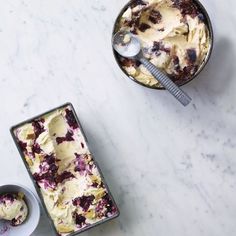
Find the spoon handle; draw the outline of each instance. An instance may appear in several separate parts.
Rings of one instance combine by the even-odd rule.
[[[186,106],[190,103],[192,99],[181,89],[167,76],[162,72],[154,65],[146,59],[142,57],[142,58],[139,59],[140,61],[149,71],[160,83],[163,87],[167,90],[184,106]]]

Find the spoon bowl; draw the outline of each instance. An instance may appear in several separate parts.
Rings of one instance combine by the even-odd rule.
[[[141,51],[141,44],[139,39],[134,35],[129,32],[123,31],[118,31],[113,37],[112,42],[114,49],[122,56],[128,58],[133,58],[137,56],[138,56]]]

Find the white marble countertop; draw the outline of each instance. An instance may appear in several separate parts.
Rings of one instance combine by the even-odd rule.
[[[209,64],[198,78],[183,88],[193,97],[193,105],[183,109],[167,92],[151,90],[138,85],[127,79],[117,66],[112,54],[110,42],[112,27],[117,14],[126,1],[96,0],[91,1],[79,0],[41,0],[11,0],[1,1],[0,14],[0,98],[1,104],[0,127],[0,152],[1,158],[0,179],[3,183],[18,182],[34,189],[10,135],[9,127],[21,121],[68,101],[73,103],[88,137],[91,147],[120,208],[121,214],[119,218],[82,234],[92,236],[128,236],[132,235],[141,236],[145,235],[154,236],[236,236],[236,158],[235,154],[236,144],[236,71],[235,67],[236,53],[236,16],[235,12],[236,2],[232,0],[206,0],[202,1],[209,11],[215,29],[215,48]],[[41,222],[33,236],[47,236],[52,235],[46,219],[42,214]]]

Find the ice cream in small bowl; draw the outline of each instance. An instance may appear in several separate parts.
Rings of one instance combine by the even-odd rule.
[[[32,192],[26,188],[22,186],[13,184],[5,185],[0,186],[0,235],[13,236],[19,235],[23,235],[28,236],[34,231],[38,224],[40,217],[40,208],[38,202],[36,198]]]
[[[113,32],[113,36],[117,31],[124,31],[132,33],[140,40],[144,57],[152,63],[159,69],[169,76],[179,87],[187,83],[197,76],[206,64],[211,54],[213,43],[213,35],[212,26],[208,15],[205,9],[198,0],[132,0],[122,9],[116,20]],[[161,85],[141,63],[131,58],[123,58],[114,51],[115,58],[120,67],[127,76],[136,82],[147,87],[157,89],[164,89]]]
[[[6,193],[2,195],[0,195],[0,219],[4,220],[9,221],[12,226],[18,226],[24,223],[27,218],[28,214],[28,208],[25,202],[24,197],[24,193],[20,192],[18,193]]]

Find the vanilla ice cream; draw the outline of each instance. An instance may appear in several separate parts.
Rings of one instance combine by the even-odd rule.
[[[48,114],[18,128],[14,131],[34,179],[40,188],[46,207],[54,223],[56,229],[60,235],[67,235],[73,232],[77,232],[84,228],[100,221],[117,215],[118,211],[111,198],[101,178],[99,171],[87,146],[87,144],[70,105],[63,108],[58,109]]]
[[[140,39],[142,45],[144,56],[160,69],[167,73],[173,81],[180,85],[189,80],[197,71],[200,66],[204,61],[209,50],[210,41],[208,28],[206,24],[204,15],[196,5],[193,0],[139,0],[130,2],[128,7],[119,20],[117,30],[125,30],[134,34]],[[119,57],[120,62],[125,71],[139,82],[149,86],[160,87],[158,82],[147,70],[144,66],[135,60]]]
[[[26,220],[28,213],[28,208],[23,198],[24,198],[24,193],[12,194],[8,193],[10,194],[5,194],[1,196],[0,197],[0,219],[11,221],[11,225],[16,226],[21,224]]]

